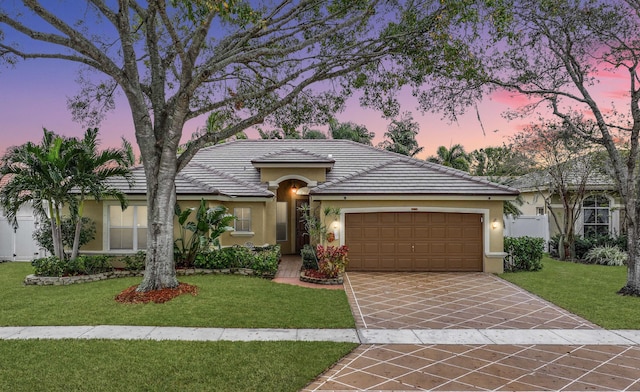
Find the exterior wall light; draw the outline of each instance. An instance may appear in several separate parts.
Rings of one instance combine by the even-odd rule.
[[[497,218],[494,218],[491,224],[492,229],[498,229],[499,227],[499,223]]]
[[[338,221],[334,221],[332,225],[332,230],[334,237],[336,240],[340,239],[340,225]]]

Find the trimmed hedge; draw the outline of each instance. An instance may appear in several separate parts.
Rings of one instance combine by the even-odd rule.
[[[504,237],[504,251],[508,253],[504,261],[504,272],[530,271],[536,271],[542,269],[542,258],[544,254],[544,240],[541,238],[524,236],[526,237]]]
[[[243,246],[235,245],[230,247],[202,252],[197,255],[193,265],[197,268],[210,269],[221,269],[244,268],[253,269],[257,275],[275,275],[281,255],[279,245],[273,245],[262,247],[247,248]]]
[[[31,263],[35,269],[34,274],[38,276],[59,277],[63,276],[90,275],[99,273],[112,271],[113,269],[109,256],[99,255],[92,256],[88,255],[82,255],[73,260],[63,260],[53,256],[45,258],[35,259]]]

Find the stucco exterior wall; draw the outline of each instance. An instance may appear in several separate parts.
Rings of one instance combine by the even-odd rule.
[[[103,244],[102,239],[104,234],[103,221],[103,203],[92,200],[87,200],[89,201],[85,201],[84,216],[89,218],[93,220],[96,224],[96,234],[95,239],[91,241],[87,244],[82,247],[81,251],[103,251]]]
[[[523,201],[523,205],[517,207],[522,211],[522,215],[532,216],[537,215],[537,209],[540,207],[545,208],[545,203],[543,195],[538,192],[522,192],[520,195]]]
[[[228,208],[230,214],[234,214],[234,208],[251,208],[251,232],[228,232],[223,234],[220,238],[221,245],[225,246],[236,245],[243,245],[247,242],[251,242],[255,245],[261,245],[266,243],[275,244],[275,213],[272,218],[266,207],[267,203],[261,202],[226,202],[222,203],[215,201],[211,201],[210,206],[222,204]]]

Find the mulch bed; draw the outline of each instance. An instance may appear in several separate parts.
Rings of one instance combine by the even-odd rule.
[[[185,283],[179,283],[178,287],[174,288],[167,288],[159,290],[155,290],[146,292],[136,292],[138,285],[132,286],[126,289],[116,296],[115,301],[122,303],[129,303],[133,304],[154,302],[155,303],[163,303],[183,294],[192,294],[193,296],[197,295],[197,286],[192,285]]]

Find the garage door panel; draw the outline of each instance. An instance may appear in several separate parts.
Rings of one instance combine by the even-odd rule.
[[[380,228],[379,231],[379,236],[381,240],[390,239],[395,240],[398,236],[395,227],[386,227],[384,228]]]
[[[413,258],[411,257],[397,257],[395,261],[395,266],[394,270],[408,270],[413,269]]]
[[[396,215],[393,213],[381,213],[377,222],[382,225],[394,225],[397,223],[396,220]]]
[[[398,238],[413,238],[414,234],[414,228],[410,227],[406,227],[402,226],[403,227],[397,227],[396,231],[395,229],[397,239]]]
[[[413,226],[414,222],[414,214],[410,213],[396,213],[398,214],[394,214],[396,218],[395,220],[397,224],[403,225],[402,224],[406,225]]]
[[[349,246],[350,270],[389,271],[482,271],[483,243],[481,218],[480,214],[408,212],[399,213],[368,213],[346,214],[345,223],[345,244]]]
[[[426,232],[426,236],[427,238],[436,239],[443,239],[447,238],[447,231],[446,227],[430,227]]]
[[[362,238],[370,239],[380,237],[380,232],[379,228],[373,227],[366,227],[362,230],[363,234]]]

